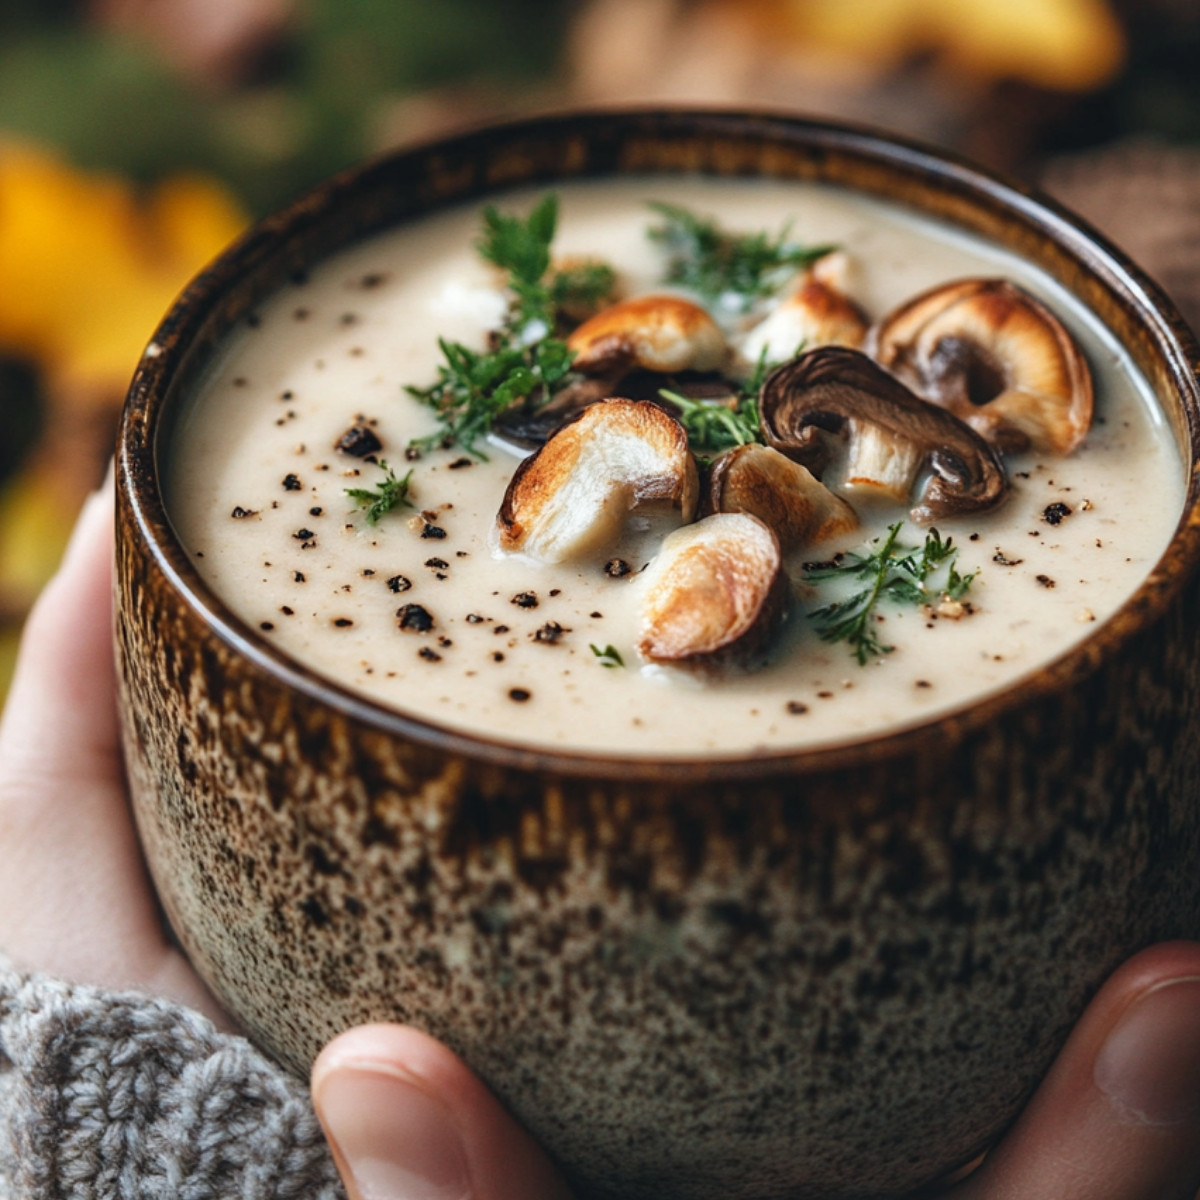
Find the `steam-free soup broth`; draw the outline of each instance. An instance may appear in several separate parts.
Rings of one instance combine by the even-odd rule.
[[[809,613],[844,593],[809,578],[803,565],[861,547],[903,518],[900,542],[919,547],[928,532],[906,519],[907,506],[861,506],[862,527],[849,535],[789,554],[790,614],[764,667],[707,673],[644,663],[637,651],[639,607],[664,523],[634,510],[622,542],[578,561],[551,564],[497,549],[495,517],[523,450],[495,440],[477,442],[486,462],[453,445],[405,458],[410,441],[438,430],[432,411],[404,390],[436,378],[441,337],[483,350],[508,303],[496,270],[477,254],[482,206],[459,207],[365,241],[287,286],[246,320],[199,386],[171,447],[168,507],[186,550],[213,591],[263,639],[345,687],[428,722],[487,738],[555,749],[632,756],[734,756],[847,742],[911,726],[1010,685],[1088,636],[1130,596],[1164,551],[1182,509],[1183,481],[1178,455],[1155,399],[1113,337],[1054,282],[999,249],[896,208],[817,186],[658,178],[562,187],[554,255],[600,257],[616,269],[624,295],[663,292],[664,251],[647,238],[650,200],[670,200],[740,231],[787,229],[808,244],[836,243],[848,258],[847,294],[874,320],[933,284],[968,277],[1007,277],[1044,302],[1070,330],[1092,368],[1096,415],[1084,443],[1065,456],[1027,451],[1004,455],[1012,492],[995,511],[935,521],[958,548],[957,570],[975,575],[961,605],[879,605],[874,630],[889,651],[858,659],[846,642],[823,642]],[[409,480],[410,507],[395,507],[373,523],[347,489],[376,490],[386,477],[381,461]],[[527,213],[541,193],[521,192],[497,198],[503,212]],[[343,435],[366,429],[379,441],[373,453],[356,454]],[[736,338],[742,319],[718,304],[714,315]],[[628,573],[605,568],[614,558],[628,563]]]

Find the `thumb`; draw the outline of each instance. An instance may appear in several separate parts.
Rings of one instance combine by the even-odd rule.
[[[1190,1200],[1200,1187],[1200,944],[1180,942],[1158,945],[1135,956],[1109,979],[1087,1010],[1043,1084],[1015,1126],[974,1176],[952,1194],[956,1200]]]
[[[337,1037],[320,1054],[312,1070],[312,1099],[351,1200],[570,1200],[569,1190],[547,1157],[459,1058],[437,1041],[411,1028],[391,1024],[361,1026]]]

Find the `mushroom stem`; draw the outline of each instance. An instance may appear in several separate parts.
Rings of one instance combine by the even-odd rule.
[[[906,503],[925,457],[925,450],[921,445],[896,435],[873,421],[853,418],[847,421],[848,441],[847,461],[844,470],[843,487],[848,491],[880,496],[898,503]]]

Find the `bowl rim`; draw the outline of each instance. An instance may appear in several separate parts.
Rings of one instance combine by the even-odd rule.
[[[918,753],[928,743],[954,744],[1018,708],[1081,682],[1140,630],[1161,619],[1200,564],[1200,342],[1156,283],[1102,234],[1049,196],[946,150],[866,125],[815,119],[787,110],[674,106],[664,108],[632,106],[574,108],[484,124],[369,158],[325,180],[251,226],[186,286],[151,336],[133,375],[119,423],[117,445],[118,526],[125,518],[162,576],[212,637],[280,685],[379,734],[494,767],[561,777],[618,780],[627,784],[731,782],[865,766]],[[160,473],[162,414],[176,378],[229,288],[249,280],[294,238],[319,225],[344,197],[380,186],[380,179],[446,153],[457,157],[499,142],[580,133],[610,124],[662,137],[711,133],[766,141],[771,137],[863,161],[1004,211],[1084,266],[1119,303],[1137,313],[1179,391],[1192,450],[1190,466],[1184,446],[1185,500],[1178,524],[1163,556],[1119,609],[1079,643],[1011,683],[966,705],[878,735],[811,746],[711,756],[640,755],[623,760],[610,753],[538,747],[465,732],[388,707],[314,671],[262,638],[209,589],[183,549],[167,514]],[[525,177],[476,190],[479,195],[535,182]],[[470,191],[429,204],[425,211],[472,198]],[[403,222],[401,217],[361,231],[357,238]]]

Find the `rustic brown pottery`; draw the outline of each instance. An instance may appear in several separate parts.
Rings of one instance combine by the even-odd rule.
[[[259,226],[194,282],[155,335],[133,384],[121,431],[118,510],[119,644],[126,742],[137,819],[164,907],[188,954],[250,1036],[301,1075],[327,1038],[356,1023],[389,1018],[418,1024],[458,1051],[553,1154],[585,1197],[679,1199],[894,1196],[973,1158],[1020,1110],[1099,982],[1131,952],[1163,938],[1200,935],[1200,699],[1197,345],[1165,299],[1123,256],[1054,205],[945,156],[869,133],[773,115],[651,112],[568,115],[479,132],[374,162],[334,180]],[[820,180],[885,197],[989,238],[1037,263],[1103,318],[1159,393],[1190,479],[1185,512],[1168,553],[1134,597],[1090,639],[1019,686],[923,727],[853,746],[728,761],[636,762],[520,749],[449,732],[363,701],[284,658],[213,598],[190,565],[165,516],[158,472],[180,401],[233,325],[298,269],[364,235],[438,207],[513,185],[651,171]]]

